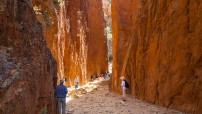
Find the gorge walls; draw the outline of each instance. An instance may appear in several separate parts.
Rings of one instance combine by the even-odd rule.
[[[76,75],[80,77],[79,78],[82,84],[90,80],[91,75],[99,74],[102,72],[106,72],[108,68],[107,51],[107,43],[104,37],[104,29],[105,25],[103,15],[102,5],[102,1],[96,0],[67,0],[69,1],[62,0],[56,1],[58,0],[45,0],[47,1],[32,0],[32,2],[35,7],[35,11],[37,15],[38,19],[43,25],[45,37],[46,41],[58,64],[58,77],[61,78],[65,77],[68,79],[66,85],[72,85]]]
[[[130,85],[129,92],[137,98],[142,100],[187,112],[200,113],[202,108],[202,50],[202,21],[201,16],[202,8],[202,4],[200,0],[159,0],[112,0],[112,21],[113,43],[113,72],[110,86],[110,90],[119,92],[121,91],[120,84],[121,83],[120,76],[124,75]]]
[[[0,69],[0,114],[19,114],[23,113],[36,114],[41,113],[56,114],[56,107],[54,91],[58,79],[67,78],[66,86],[73,85],[74,78],[78,75],[82,85],[89,80],[91,75],[99,74],[108,70],[107,49],[107,43],[104,34],[104,29],[105,25],[103,16],[102,1],[96,0],[38,0],[2,0],[0,3]]]
[[[88,50],[87,61],[88,59],[87,66],[88,76],[92,75],[93,74],[100,75],[100,73],[105,73],[108,69],[108,54],[107,39],[104,35],[105,22],[104,21],[104,14],[102,4],[102,0],[88,0],[87,3],[86,8],[87,6],[87,18],[88,22],[87,23],[88,29],[87,38]]]
[[[43,36],[43,30],[41,24],[37,20],[31,2],[28,0],[1,0],[0,3],[0,113],[3,114],[23,114],[21,113],[34,114],[42,113],[46,112],[50,114],[56,114],[56,108],[54,96],[54,90],[57,80],[57,67],[56,62],[47,46]]]

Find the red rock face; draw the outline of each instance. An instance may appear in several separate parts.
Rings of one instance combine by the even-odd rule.
[[[67,17],[69,20],[69,32],[68,45],[66,49],[70,53],[66,53],[65,58],[71,57],[69,58],[71,59],[66,59],[65,62],[65,74],[70,80],[69,79],[70,85],[73,80],[74,80],[77,74],[80,78],[82,84],[90,80],[90,76],[94,74],[99,74],[103,72],[107,71],[108,66],[107,55],[107,43],[105,38],[104,40],[104,23],[102,7],[102,2],[100,1],[93,0],[89,1],[75,0],[71,0],[68,2],[67,9]]]
[[[202,30],[202,26],[201,14],[202,10],[201,1],[195,1],[189,0],[185,1],[181,0],[166,1],[144,0],[138,1],[132,0],[112,0],[112,5],[113,43],[113,75],[111,81],[110,90],[120,92],[120,76],[124,75],[130,84],[130,88],[129,89],[132,94],[138,98],[149,102],[177,109],[187,112],[202,113],[202,104],[202,61],[202,35],[201,37]]]
[[[100,0],[88,0],[86,8],[87,8],[87,24],[89,31],[87,31],[87,41],[88,45],[87,66],[87,74],[89,80],[90,76],[90,75],[95,74],[100,75],[100,73],[105,73],[108,69],[108,61],[107,52],[108,54],[107,45],[107,38],[104,37],[104,30],[105,24],[104,19],[104,15],[102,7],[102,1]]]
[[[108,68],[107,53],[107,43],[104,37],[104,26],[105,26],[104,22],[102,6],[102,1],[94,0],[87,1],[79,0],[70,0],[68,1],[62,0],[59,2],[55,2],[51,0],[43,1],[32,0],[33,4],[38,7],[42,11],[46,11],[47,16],[42,13],[36,14],[41,23],[43,23],[44,32],[46,41],[58,64],[58,77],[61,78],[65,76],[68,80],[66,84],[68,85],[72,85],[76,75],[78,75],[82,85],[83,84],[90,80],[90,76],[94,74],[99,74],[102,72],[106,72]],[[47,23],[48,18],[51,22],[51,24]]]
[[[32,8],[31,2],[26,0],[2,0],[0,3],[0,66],[0,114],[20,114],[24,113],[31,114],[36,114],[40,113],[45,112],[52,114],[56,114],[56,108],[54,96],[54,89],[56,84],[57,78],[57,69],[56,62],[53,58],[50,51],[47,47],[43,37],[42,28],[41,24],[37,21],[36,17]]]

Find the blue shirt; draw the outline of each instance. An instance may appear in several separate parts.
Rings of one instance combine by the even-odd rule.
[[[66,94],[68,93],[67,88],[65,85],[61,84],[57,86],[55,92],[55,93],[58,99],[59,98],[66,98]]]

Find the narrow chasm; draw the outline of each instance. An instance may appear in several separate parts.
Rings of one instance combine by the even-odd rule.
[[[161,1],[153,0],[0,0],[0,114],[106,114],[183,114],[187,113],[194,114],[202,114],[202,14],[202,4],[200,0],[188,0],[184,1],[180,0]]]

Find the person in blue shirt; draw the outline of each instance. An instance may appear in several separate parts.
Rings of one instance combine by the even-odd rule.
[[[57,97],[58,107],[58,114],[67,114],[65,113],[66,109],[66,95],[68,92],[67,87],[63,84],[64,82],[64,80],[60,80],[60,84],[56,87],[55,93]]]

